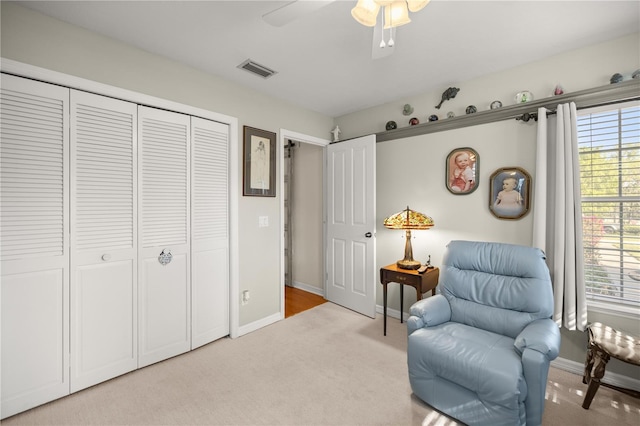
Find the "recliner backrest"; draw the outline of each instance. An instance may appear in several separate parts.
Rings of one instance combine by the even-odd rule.
[[[553,295],[551,281],[544,254],[540,249],[510,244],[485,242],[461,241],[451,241],[447,246],[443,261],[439,283],[440,292],[446,297],[450,304],[452,313],[451,321],[462,323],[515,338],[526,325],[537,319],[551,317],[553,310]]]

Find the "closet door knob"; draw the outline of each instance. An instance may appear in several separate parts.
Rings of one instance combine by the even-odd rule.
[[[372,237],[372,233],[371,232],[367,232],[366,234],[365,232],[365,236],[366,238],[370,238]]]
[[[172,259],[172,255],[170,249],[166,248],[164,249],[163,249],[158,258],[158,261],[164,266],[170,263]]]

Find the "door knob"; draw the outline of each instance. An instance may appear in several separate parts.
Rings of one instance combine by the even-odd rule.
[[[365,232],[365,236],[366,238],[370,238],[372,237],[372,233],[371,232],[367,232],[366,234]]]
[[[172,254],[170,250],[171,249],[166,248],[164,249],[163,249],[158,258],[158,261],[164,266],[170,263],[172,259]]]

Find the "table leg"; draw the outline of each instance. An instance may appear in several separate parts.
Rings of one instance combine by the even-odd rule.
[[[386,336],[387,322],[387,284],[383,282],[383,314],[384,332],[384,336]]]
[[[403,290],[404,286],[401,282],[400,284],[400,322],[403,323]]]

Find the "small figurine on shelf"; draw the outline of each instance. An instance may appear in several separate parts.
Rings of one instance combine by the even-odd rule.
[[[394,121],[388,121],[385,126],[385,128],[387,131],[396,129],[397,127],[397,123]]]
[[[339,140],[339,135],[341,132],[338,126],[336,124],[336,126],[331,132],[333,135],[333,142],[338,142]]]
[[[516,103],[524,103],[529,102],[533,100],[533,94],[527,90],[517,93],[515,97]]]
[[[623,77],[620,73],[616,73],[611,76],[610,81],[611,84],[619,83],[623,81]]]
[[[439,109],[444,101],[449,100],[455,98],[460,89],[455,87],[449,87],[449,88],[444,91],[446,92],[443,92],[442,97],[440,103],[434,108]]]
[[[477,110],[476,106],[472,105],[469,105],[466,109],[466,114],[472,114],[477,112]]]
[[[562,86],[560,85],[556,85],[556,86],[553,93],[554,96],[560,95],[564,94],[564,90]]]
[[[429,122],[438,121],[438,116],[434,114],[430,116],[429,116],[428,120]]]
[[[415,117],[414,117],[409,120],[409,124],[412,126],[419,124],[419,119]]]
[[[403,108],[403,115],[407,116],[412,114],[414,110],[414,108],[409,104],[405,104]]]

